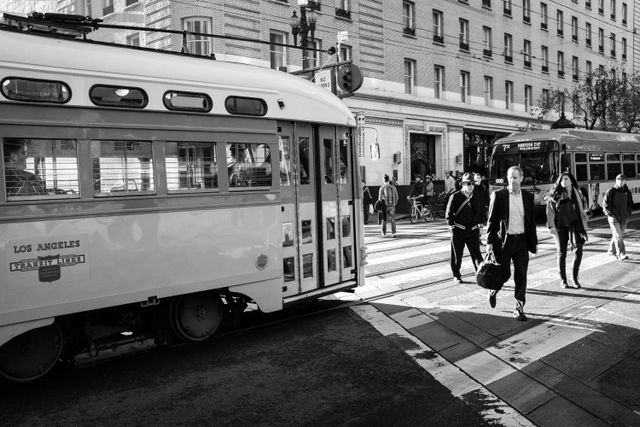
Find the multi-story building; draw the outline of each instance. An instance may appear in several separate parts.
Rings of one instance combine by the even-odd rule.
[[[636,11],[635,0],[436,0],[428,1],[390,0],[321,0],[308,2],[318,21],[313,42],[318,49],[336,45],[338,32],[349,37],[339,45],[340,60],[351,59],[360,67],[365,77],[363,88],[344,100],[357,116],[360,127],[358,131],[363,176],[372,183],[380,182],[384,173],[396,175],[400,184],[407,184],[415,172],[432,173],[441,176],[448,170],[485,170],[491,142],[538,119],[534,106],[554,89],[572,88],[585,74],[599,67],[617,67],[631,73],[640,56],[636,49],[634,25]],[[188,49],[192,54],[213,55],[218,59],[251,63],[288,71],[299,70],[304,62],[300,51],[280,44],[292,44],[291,15],[299,10],[297,0],[61,0],[67,11],[103,18],[103,22],[206,33],[233,38],[173,35],[138,31],[100,31],[94,37],[123,43],[173,50]],[[305,67],[329,64],[337,59],[312,51],[305,60]],[[557,115],[542,117],[542,123],[549,124]],[[237,38],[256,39],[273,44],[245,41]]]

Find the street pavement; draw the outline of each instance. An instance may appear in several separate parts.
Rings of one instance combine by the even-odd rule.
[[[610,232],[603,217],[592,220],[580,272],[581,289],[562,289],[558,278],[553,240],[542,223],[538,226],[539,246],[538,255],[531,258],[529,266],[527,302],[525,308],[529,321],[520,322],[511,317],[514,303],[512,279],[498,294],[496,309],[489,308],[486,291],[475,284],[472,265],[466,250],[463,265],[463,284],[453,284],[448,263],[449,233],[443,220],[413,225],[406,220],[399,221],[397,238],[381,237],[378,225],[366,225],[366,242],[369,251],[366,284],[353,294],[338,294],[341,299],[377,298],[369,304],[355,307],[354,311],[388,337],[402,336],[406,353],[458,398],[467,401],[482,399],[485,403],[484,418],[500,425],[581,426],[640,426],[640,267],[640,234],[637,217],[633,217],[625,239],[629,260],[621,261],[607,255]],[[569,272],[573,257],[570,253],[567,260]]]

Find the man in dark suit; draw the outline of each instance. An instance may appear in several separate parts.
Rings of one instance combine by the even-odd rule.
[[[495,255],[497,261],[503,269],[504,278],[508,279],[510,275],[510,264],[513,260],[514,274],[516,307],[514,311],[514,317],[520,321],[526,321],[527,318],[523,310],[526,300],[527,274],[529,259],[529,251],[534,255],[537,251],[537,238],[534,211],[534,199],[531,193],[521,190],[520,185],[523,179],[523,170],[518,166],[511,166],[507,172],[508,187],[493,192],[490,201],[487,234],[487,252]],[[496,291],[489,291],[489,302],[492,308],[496,306]]]

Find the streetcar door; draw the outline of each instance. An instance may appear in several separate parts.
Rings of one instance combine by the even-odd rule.
[[[354,232],[355,228],[354,189],[358,187],[352,182],[353,173],[352,150],[347,128],[324,126],[319,126],[317,146],[319,150],[318,160],[317,164],[320,193],[318,200],[320,209],[322,237],[320,251],[320,256],[322,265],[323,285],[328,286],[356,278],[354,262]]]
[[[318,252],[316,194],[316,177],[314,171],[315,157],[312,128],[310,124],[297,124],[278,122],[279,136],[281,195],[284,285],[283,292],[284,297],[292,296],[318,288],[320,281],[318,277]]]

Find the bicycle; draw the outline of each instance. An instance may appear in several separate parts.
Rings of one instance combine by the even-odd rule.
[[[419,197],[407,197],[411,202],[410,223],[414,224],[421,219],[427,222],[431,222],[434,218],[434,212],[429,202],[422,204],[420,200],[421,196]]]

